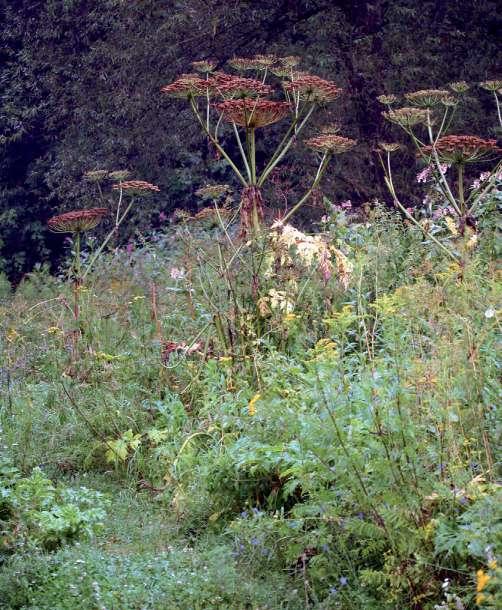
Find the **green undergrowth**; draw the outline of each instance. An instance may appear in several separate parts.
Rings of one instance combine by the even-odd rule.
[[[2,550],[0,589],[4,608],[86,608],[280,608],[410,610],[496,608],[500,602],[502,515],[500,477],[500,274],[496,267],[497,235],[493,223],[484,222],[478,240],[433,229],[461,261],[454,262],[424,240],[421,232],[380,207],[365,218],[348,218],[340,211],[325,228],[326,245],[297,232],[290,244],[279,234],[263,247],[242,245],[237,257],[226,238],[210,224],[191,232],[170,230],[129,252],[109,252],[79,290],[79,316],[74,316],[72,285],[39,269],[12,292],[2,289],[0,333],[2,344],[0,426],[4,468],[1,501],[10,507],[0,515]],[[75,528],[71,519],[61,522],[61,534],[50,548],[43,544],[63,506],[96,491],[103,494],[102,527]],[[48,520],[42,521],[11,499],[35,477],[28,499]],[[50,485],[59,490],[47,505],[37,490]],[[318,262],[319,253],[332,256],[329,270]],[[74,513],[82,523],[94,523],[92,515]],[[13,468],[20,483],[9,481]]]

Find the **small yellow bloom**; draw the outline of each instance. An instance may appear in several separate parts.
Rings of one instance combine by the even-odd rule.
[[[496,560],[492,560],[488,562],[488,567],[493,570],[495,570],[497,567],[497,562]]]
[[[457,226],[453,218],[449,216],[445,217],[445,222],[450,232],[453,236],[457,236],[458,234]]]
[[[133,302],[140,300],[146,299],[144,295],[138,295],[133,298]]]
[[[6,334],[6,338],[9,343],[13,343],[14,342],[19,338],[20,338],[20,334],[13,328],[12,328],[8,330]]]
[[[255,406],[257,402],[261,398],[261,394],[260,393],[256,393],[250,401],[248,405],[248,414],[253,417],[256,413],[256,408]]]
[[[482,591],[484,589],[491,577],[487,574],[484,572],[485,571],[481,569],[476,572],[477,578],[477,585],[476,589],[478,593]]]
[[[59,334],[63,332],[59,327],[55,326],[52,326],[47,329],[47,333],[50,334],[54,335]]]
[[[287,313],[284,318],[284,322],[288,322],[293,321],[298,318],[297,314],[291,313]]]
[[[485,595],[482,593],[478,593],[476,596],[476,605],[480,606],[485,598]]]
[[[230,356],[222,356],[218,358],[221,363],[227,363],[232,361],[232,357]]]

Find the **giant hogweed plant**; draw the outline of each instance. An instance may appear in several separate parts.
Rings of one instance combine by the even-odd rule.
[[[350,150],[357,142],[337,134],[339,127],[331,125],[322,128],[319,134],[306,140],[305,144],[319,155],[319,162],[311,184],[302,197],[278,220],[266,229],[263,190],[272,173],[284,160],[317,109],[336,100],[342,91],[335,83],[297,70],[299,57],[259,56],[252,58],[235,58],[228,63],[239,72],[253,73],[252,78],[213,70],[216,66],[210,61],[194,62],[193,67],[198,73],[182,75],[172,83],[162,88],[163,93],[187,101],[204,135],[233,171],[241,186],[240,203],[236,214],[218,202],[222,193],[220,187],[213,185],[200,190],[203,196],[213,200],[213,211],[207,208],[196,216],[196,220],[213,216],[225,239],[211,254],[212,245],[191,242],[191,231],[181,231],[187,250],[197,262],[202,299],[211,312],[217,335],[225,352],[246,357],[248,343],[259,341],[274,334],[281,325],[272,323],[279,313],[280,322],[290,323],[294,318],[295,305],[302,297],[313,273],[317,270],[326,281],[336,266],[343,284],[347,281],[351,265],[340,250],[330,248],[319,236],[313,237],[300,232],[287,223],[291,216],[303,206],[318,186],[332,157]],[[256,149],[257,136],[268,126],[288,119],[289,125],[263,167],[258,167]],[[230,125],[239,155],[239,160],[232,158],[228,145],[220,136],[224,125]],[[212,269],[218,279],[223,279],[226,295],[218,295],[219,283],[208,276],[207,269]],[[239,217],[239,239],[235,237],[230,225]],[[281,83],[280,92],[270,84],[271,78]],[[284,343],[284,332],[278,331],[282,338]]]
[[[416,149],[418,158],[425,164],[425,168],[416,178],[421,182],[432,181],[435,196],[424,199],[429,207],[436,206],[432,217],[436,219],[444,216],[447,232],[447,239],[435,234],[439,232],[427,222],[419,222],[409,207],[403,203],[397,193],[392,170],[391,155],[400,148],[400,144],[383,142],[379,144],[378,154],[385,176],[385,182],[395,206],[437,246],[449,257],[463,266],[468,253],[477,244],[476,220],[485,210],[485,203],[502,178],[502,162],[496,159],[502,152],[495,139],[487,139],[472,135],[453,135],[448,133],[458,107],[464,102],[464,94],[470,87],[467,82],[452,82],[447,89],[427,89],[404,94],[408,106],[398,108],[394,107],[399,98],[395,95],[382,95],[377,99],[388,108],[383,114],[387,120],[398,126],[408,135]],[[470,193],[466,193],[466,171],[470,166],[482,163],[491,164],[491,168],[482,173],[472,184]],[[502,127],[499,97],[502,81],[494,80],[480,83],[481,87],[493,93],[495,98],[499,127]],[[452,243],[451,236],[460,238],[457,244]]]
[[[102,207],[98,207],[75,210],[54,216],[48,220],[48,228],[53,232],[71,234],[73,244],[72,255],[73,259],[69,269],[68,278],[72,286],[73,298],[73,304],[70,308],[75,326],[71,333],[72,341],[72,360],[76,360],[78,340],[82,332],[82,325],[80,312],[81,302],[81,297],[84,281],[105,249],[114,238],[118,244],[119,229],[129,214],[137,198],[159,191],[158,187],[145,181],[133,180],[125,180],[128,176],[129,172],[125,170],[109,172],[105,170],[94,170],[86,173],[84,177],[87,181],[96,185],[98,195]],[[88,232],[96,228],[109,215],[113,216],[112,227],[105,236],[83,265],[82,246],[83,241]],[[105,197],[103,185],[105,181],[112,182],[111,190],[113,194],[117,193],[117,199]],[[67,303],[62,299],[63,305]]]
[[[194,61],[193,66],[198,73],[184,74],[172,83],[161,88],[164,94],[183,99],[189,104],[202,131],[220,155],[226,160],[242,187],[240,206],[241,234],[259,233],[264,217],[263,188],[273,171],[282,161],[304,130],[315,111],[320,107],[336,100],[343,92],[335,83],[307,73],[298,71],[299,57],[287,57],[277,58],[271,55],[260,55],[253,58],[233,58],[228,64],[238,72],[254,73],[252,78],[216,71],[213,61]],[[319,164],[311,186],[295,205],[286,213],[282,221],[286,222],[308,199],[319,183],[333,155],[345,152],[355,145],[355,141],[337,134],[338,127],[328,126],[316,136],[306,140],[305,144],[320,155]],[[289,121],[288,127],[263,168],[257,166],[256,145],[257,135],[262,129],[285,119]],[[221,137],[222,124],[230,124],[240,155],[240,163],[233,158]],[[269,83],[270,77],[280,80],[282,94]]]

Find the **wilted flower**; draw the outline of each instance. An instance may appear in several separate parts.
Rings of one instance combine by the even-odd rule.
[[[411,127],[418,124],[426,123],[428,115],[428,110],[414,107],[404,107],[394,110],[390,110],[387,112],[383,112],[384,117],[391,122],[399,125],[403,127]]]
[[[159,187],[148,182],[137,180],[132,180],[130,181],[121,182],[112,186],[112,190],[121,190],[125,191],[129,194],[134,195],[142,195],[149,194],[153,192],[161,192]]]
[[[384,94],[377,97],[377,100],[381,103],[385,105],[391,105],[397,102],[398,98],[399,97],[393,94]]]
[[[212,72],[216,66],[216,61],[207,59],[209,60],[201,60],[192,62],[193,69],[199,72],[206,73]]]
[[[264,70],[276,63],[277,59],[274,55],[265,55],[261,54],[255,56],[251,58],[243,58],[235,57],[228,61],[228,64],[232,67],[237,70],[243,71],[250,70]]]
[[[470,85],[465,81],[457,81],[449,83],[449,86],[454,92],[459,93],[463,93],[470,89]]]
[[[216,109],[222,113],[224,119],[246,128],[257,128],[272,124],[284,118],[289,113],[291,108],[289,102],[278,102],[266,100],[238,99],[240,100],[228,100],[214,105]]]
[[[298,94],[301,100],[321,103],[330,102],[338,98],[342,91],[334,82],[323,79],[319,77],[304,73],[300,73],[291,82],[283,82],[283,86],[286,92]]]
[[[89,209],[72,211],[50,218],[47,223],[50,230],[54,232],[75,233],[83,232],[95,228],[108,213],[107,208],[91,208]]]
[[[495,92],[501,89],[502,89],[502,80],[495,79],[493,80],[489,80],[479,83],[480,86],[486,90],[490,91]]]
[[[439,104],[446,98],[451,97],[449,91],[445,90],[427,89],[405,94],[405,98],[411,103],[417,106],[429,108]]]
[[[441,100],[441,104],[445,106],[446,107],[453,107],[457,105],[458,105],[459,101],[456,97],[449,95],[450,96],[446,96]]]
[[[448,163],[459,164],[477,162],[485,158],[491,154],[498,154],[502,152],[502,149],[498,148],[495,139],[485,140],[476,136],[460,135],[452,135],[439,138],[434,147],[431,145],[425,146],[420,149],[421,153],[429,157],[435,149],[440,159]]]
[[[334,154],[340,154],[346,152],[355,146],[357,142],[351,139],[336,135],[328,134],[322,134],[305,141],[306,146],[314,150],[322,152],[326,152]]]

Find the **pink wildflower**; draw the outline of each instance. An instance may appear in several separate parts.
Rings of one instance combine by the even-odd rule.
[[[184,279],[185,275],[185,271],[183,269],[175,268],[177,267],[172,267],[170,271],[170,275],[172,279],[177,280]]]

